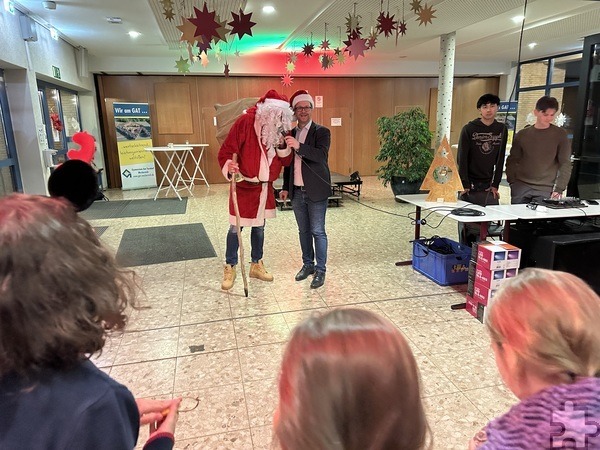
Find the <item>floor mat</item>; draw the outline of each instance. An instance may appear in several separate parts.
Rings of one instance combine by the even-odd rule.
[[[116,256],[118,262],[123,266],[137,266],[213,257],[217,256],[202,224],[201,223],[130,229],[124,231]]]
[[[112,201],[97,201],[93,203],[91,207],[81,213],[81,216],[87,220],[92,220],[116,218],[138,217],[160,215],[185,214],[187,206],[187,198],[183,196],[182,200],[169,198],[167,199],[158,199],[155,201],[151,199],[128,200]]]

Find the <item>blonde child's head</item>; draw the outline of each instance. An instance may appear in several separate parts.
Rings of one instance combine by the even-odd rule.
[[[501,374],[513,392],[521,398],[533,392],[522,387],[525,380],[537,379],[539,386],[571,382],[579,377],[600,376],[600,297],[583,281],[570,273],[533,268],[526,270],[504,284],[490,304],[486,321]]]
[[[338,309],[305,321],[295,329],[284,355],[279,382],[279,407],[275,427],[275,439],[284,450],[316,449],[320,450],[337,449],[351,450],[396,448],[401,449],[424,449],[430,435],[422,403],[417,365],[407,342],[400,332],[391,322],[369,311],[360,309]]]

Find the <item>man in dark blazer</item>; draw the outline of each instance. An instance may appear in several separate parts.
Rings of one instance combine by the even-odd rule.
[[[331,178],[328,163],[328,155],[331,138],[331,134],[328,128],[312,122],[312,113],[314,106],[313,98],[303,89],[291,95],[290,103],[298,121],[298,125],[286,139],[287,146],[294,150],[295,155],[290,166],[284,169],[283,189],[279,195],[282,200],[290,199],[299,230],[299,237],[302,253],[303,266],[295,277],[296,281],[301,281],[314,274],[310,287],[314,289],[323,286],[325,279],[328,241],[325,229],[325,219],[329,196],[331,196]]]

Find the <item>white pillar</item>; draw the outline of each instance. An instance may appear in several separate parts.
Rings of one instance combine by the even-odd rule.
[[[435,148],[438,148],[444,136],[450,139],[452,100],[456,40],[455,38],[456,32],[440,36],[440,51],[439,74],[438,88],[437,109],[436,125]]]

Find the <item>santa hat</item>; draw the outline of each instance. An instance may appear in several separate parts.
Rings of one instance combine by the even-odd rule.
[[[289,104],[286,96],[283,95],[274,90],[269,90],[264,96],[260,98],[257,104],[262,103],[283,109],[289,109]]]
[[[314,101],[311,95],[305,90],[298,90],[291,96],[290,101],[292,108],[295,108],[296,104],[302,101],[304,101],[309,102],[311,107],[314,107]]]

